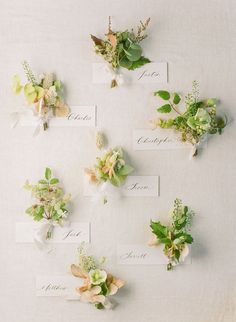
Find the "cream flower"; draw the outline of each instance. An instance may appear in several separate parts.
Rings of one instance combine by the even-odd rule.
[[[98,269],[94,269],[96,270],[92,270],[89,272],[89,276],[91,284],[96,285],[98,285],[105,282],[107,278],[107,274],[106,271]]]
[[[159,243],[156,235],[154,234],[153,233],[149,240],[148,245],[149,246],[157,246]]]
[[[99,303],[104,304],[106,299],[104,295],[99,295],[99,294],[101,291],[101,287],[99,286],[95,286],[88,290],[81,293],[81,298],[80,298],[82,302],[91,303]]]

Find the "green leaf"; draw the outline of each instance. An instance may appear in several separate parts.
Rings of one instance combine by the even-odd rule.
[[[170,93],[167,91],[161,90],[154,93],[155,96],[158,96],[164,100],[169,100],[170,98]]]
[[[37,206],[39,207],[35,208],[35,210],[33,214],[33,217],[35,221],[39,221],[43,219],[44,209],[44,207],[42,206]]]
[[[157,111],[161,113],[167,113],[171,112],[171,105],[170,104],[166,104],[164,105],[159,108],[157,108]]]
[[[172,242],[169,238],[159,238],[159,241],[164,244],[168,246],[170,246]]]
[[[207,107],[214,107],[216,105],[217,101],[215,98],[211,98],[207,99],[206,103]]]
[[[177,249],[175,249],[174,252],[175,257],[177,260],[178,262],[180,258],[180,251]]]
[[[39,180],[38,183],[41,184],[47,184],[47,181],[45,180]]]
[[[35,86],[35,90],[37,94],[37,98],[38,100],[43,97],[44,93],[44,89],[40,86]]]
[[[63,85],[61,81],[60,80],[56,80],[54,83],[54,85],[56,89],[57,92],[60,92],[62,89]]]
[[[222,129],[226,126],[226,122],[225,119],[221,118],[223,117],[217,116],[216,119],[217,127],[221,129]]]
[[[179,104],[180,100],[181,102],[181,97],[177,94],[179,93],[174,93],[173,103],[176,105]]]
[[[101,288],[101,292],[99,293],[105,296],[108,294],[108,290],[109,291],[107,286],[106,283],[102,283],[100,286]]]
[[[51,176],[52,172],[51,174],[51,169],[50,168],[46,168],[45,173],[45,178],[48,180],[50,180]]]
[[[20,93],[23,87],[22,87],[19,75],[15,75],[13,78],[13,80],[12,89],[14,94],[17,95]]]
[[[55,184],[59,183],[59,180],[56,178],[54,178],[50,180],[50,184],[54,185]]]
[[[142,54],[142,50],[140,49],[133,49],[131,48],[127,50],[123,49],[125,53],[127,58],[132,62],[139,60]]]
[[[134,171],[134,168],[129,165],[125,165],[119,170],[118,175],[125,176],[127,176]]]
[[[151,62],[149,59],[142,56],[141,55],[140,59],[132,63],[131,68],[130,66],[129,70],[134,70],[141,67],[146,64]]]
[[[155,222],[151,221],[150,226],[152,230],[152,231],[158,238],[160,240],[167,238],[168,230],[166,226],[164,226],[159,222]]]
[[[129,69],[132,65],[132,62],[130,60],[129,61],[125,55],[120,61],[119,59],[119,64],[121,67]]]
[[[24,93],[28,102],[31,103],[32,103],[36,100],[37,96],[37,92],[36,92],[35,88],[32,83],[29,83],[24,86]]]
[[[185,241],[186,243],[191,244],[193,241],[193,237],[189,234],[185,234],[183,235],[185,239]]]

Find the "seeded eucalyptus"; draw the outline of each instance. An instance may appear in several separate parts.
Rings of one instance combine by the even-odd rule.
[[[153,120],[155,127],[159,127],[164,129],[171,128],[181,133],[181,138],[183,142],[189,142],[195,147],[193,155],[197,156],[197,147],[203,140],[207,134],[221,134],[223,129],[227,123],[226,117],[222,117],[217,114],[216,108],[217,100],[213,98],[209,98],[204,100],[199,99],[199,94],[198,84],[195,80],[192,87],[192,92],[185,97],[185,110],[181,113],[179,106],[182,100],[178,93],[171,93],[165,90],[160,90],[154,93],[154,95],[160,97],[166,103],[157,109],[157,112],[166,114],[172,112],[178,115],[173,118]]]
[[[153,237],[149,245],[154,246],[160,244],[164,244],[164,253],[167,257],[169,261],[167,265],[167,270],[171,270],[174,266],[183,261],[189,252],[188,245],[186,244],[191,244],[193,241],[193,239],[189,232],[191,223],[191,220],[194,213],[188,207],[183,205],[181,199],[175,199],[174,204],[174,208],[171,214],[171,222],[170,226],[165,226],[159,221],[157,222],[151,221],[150,226],[152,230]]]
[[[108,32],[105,36],[105,39],[100,39],[91,34],[91,37],[94,43],[95,52],[103,57],[106,62],[108,62],[114,71],[118,70],[120,67],[125,68],[129,70],[133,70],[142,66],[151,61],[142,55],[142,48],[139,43],[144,40],[148,35],[145,33],[150,21],[150,17],[144,22],[141,21],[135,33],[133,29],[130,31],[127,30],[123,31],[118,31],[114,32],[111,28],[111,19],[109,16],[109,23]],[[111,87],[114,87],[118,85],[116,79],[113,79],[111,83]]]

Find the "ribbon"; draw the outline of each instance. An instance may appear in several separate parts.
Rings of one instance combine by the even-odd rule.
[[[36,127],[34,131],[33,136],[37,136],[39,134],[41,126],[44,130],[46,130],[48,126],[48,122],[49,120],[52,116],[50,108],[49,111],[46,113],[44,113],[43,108],[43,99],[42,97],[39,101],[39,111],[37,116],[36,116],[38,120],[37,123]]]
[[[35,232],[34,237],[34,241],[38,248],[42,250],[43,249],[46,247],[46,241],[52,238],[54,228],[60,226],[60,227],[64,227],[70,224],[71,223],[67,220],[60,221],[60,223],[55,222],[51,220],[43,220],[45,221],[41,222],[39,227]]]
[[[207,139],[207,135],[204,135],[200,140],[200,141],[193,144],[192,145],[192,146],[189,157],[190,160],[197,155],[198,151],[198,149],[200,146],[200,145],[205,143]]]
[[[119,187],[116,187],[112,185],[112,184],[108,182],[104,182],[98,186],[97,190],[94,195],[92,199],[92,202],[97,203],[97,202],[102,200],[104,204],[107,203],[108,196],[114,199],[119,199],[121,196],[121,192]]]
[[[11,120],[11,128],[15,128],[19,122],[22,117],[27,115],[29,112],[30,111],[31,111],[33,116],[33,111],[25,108],[21,107],[17,110],[17,111],[10,114]]]
[[[39,110],[38,114],[35,114],[34,110],[31,108],[24,107],[20,107],[16,112],[11,113],[10,118],[11,116],[11,128],[15,128],[19,122],[22,117],[26,117],[31,111],[32,116],[37,119],[36,127],[34,131],[33,136],[37,136],[39,134],[41,126],[42,128],[47,127],[47,125],[49,120],[52,116],[51,109],[46,113],[44,113],[43,108],[43,98],[41,98],[39,102]]]
[[[119,72],[117,69],[113,69],[110,65],[105,65],[105,71],[109,76],[111,82],[111,86],[114,87],[118,85],[119,86],[123,84],[124,82],[124,76],[120,73]]]

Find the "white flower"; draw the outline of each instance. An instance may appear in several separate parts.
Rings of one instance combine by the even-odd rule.
[[[93,270],[92,269],[89,273],[89,277],[91,282],[91,284],[96,285],[98,285],[106,281],[107,277],[107,275],[106,271],[97,269]]]

